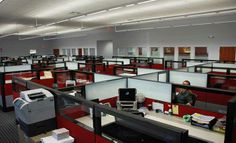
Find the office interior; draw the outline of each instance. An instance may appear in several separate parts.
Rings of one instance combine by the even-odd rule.
[[[204,143],[236,143],[236,137],[236,45],[236,0],[230,0],[96,0],[79,0],[56,1],[42,0],[38,1],[24,0],[0,0],[0,118],[4,126],[0,130],[0,142],[33,143],[65,142],[84,143]],[[191,96],[190,102],[178,103],[178,96],[184,92],[188,92]],[[182,84],[187,80],[188,84]]]

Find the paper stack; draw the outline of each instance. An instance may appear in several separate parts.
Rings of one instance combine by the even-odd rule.
[[[74,141],[74,137],[73,139],[70,135],[69,137],[69,131],[67,129],[63,128],[59,129],[57,129],[52,131],[52,136],[48,136],[48,137],[41,138],[41,142],[44,143],[73,143]]]
[[[212,127],[216,122],[216,118],[214,116],[210,116],[204,115],[197,113],[195,113],[191,115],[191,124],[194,125],[202,127],[209,129],[213,128]]]

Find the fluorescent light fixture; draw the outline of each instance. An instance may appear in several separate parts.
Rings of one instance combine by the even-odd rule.
[[[126,7],[131,7],[136,5],[134,4],[130,4],[126,5]]]
[[[137,3],[138,4],[143,4],[153,2],[157,0],[148,0],[146,1],[145,1]]]
[[[109,9],[107,10],[110,11],[117,10],[122,8],[124,7],[119,6],[121,7],[117,7]]]
[[[51,27],[40,27],[29,30],[24,32],[20,32],[19,35],[32,35],[41,33],[51,30],[55,30],[53,29],[57,30],[55,29],[59,27],[53,26],[49,26]]]
[[[37,18],[49,18],[55,15],[57,15],[71,12],[71,10],[78,9],[82,9],[86,6],[90,5],[94,3],[94,0],[67,0],[63,1],[63,4],[59,3],[59,2],[54,4],[54,3],[48,6],[46,7],[48,8],[42,9],[36,13],[29,15]]]
[[[0,36],[0,39],[3,38],[15,35],[19,34],[16,32],[14,33],[12,33],[5,35]]]
[[[0,34],[2,34],[12,32],[12,30],[18,30],[16,29],[20,28],[24,26],[20,24],[3,24],[5,25],[0,25]]]
[[[100,14],[108,11],[106,10],[102,10],[100,11],[87,14],[88,16]]]

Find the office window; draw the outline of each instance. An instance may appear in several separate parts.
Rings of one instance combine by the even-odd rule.
[[[78,55],[76,53],[76,49],[72,49],[72,56],[74,55]]]
[[[132,47],[128,48],[128,56],[135,56],[135,48],[130,48]]]
[[[174,60],[174,49],[176,48],[172,47],[164,47],[164,56],[165,60]]]
[[[189,47],[180,47],[178,48],[179,52],[179,60],[181,61],[183,59],[190,59],[190,52],[191,48]]]
[[[151,56],[154,57],[160,57],[160,52],[159,47],[150,47],[151,51]]]
[[[66,55],[66,49],[62,49],[62,55]]]
[[[90,48],[90,54],[91,56],[95,56],[95,48]]]
[[[71,50],[69,49],[67,49],[67,54],[65,55],[70,56],[71,56]]]
[[[89,55],[89,53],[88,48],[84,48],[83,51],[84,49],[84,55]]]
[[[208,57],[207,47],[195,47],[195,59],[206,59],[207,61]]]

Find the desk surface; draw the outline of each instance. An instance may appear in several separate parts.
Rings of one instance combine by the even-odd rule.
[[[186,129],[189,131],[189,136],[191,136],[195,138],[199,139],[216,143],[223,143],[224,141],[224,134],[216,132],[200,127],[194,126],[189,123],[184,122],[183,119],[175,116],[166,115],[161,113],[156,113],[153,111],[149,111],[147,115],[144,117],[155,121],[157,121],[166,124],[181,128]]]
[[[93,128],[93,121],[91,116],[89,115],[87,116],[86,116],[79,118],[76,119],[77,121],[91,128]],[[106,125],[110,123],[115,122],[115,117],[110,115],[104,115],[106,116],[102,116],[101,121],[102,126]]]

